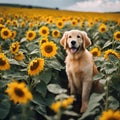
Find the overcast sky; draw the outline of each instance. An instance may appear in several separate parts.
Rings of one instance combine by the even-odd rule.
[[[29,5],[38,6],[44,7],[57,8],[55,7],[62,9],[70,10],[79,11],[83,11],[98,12],[113,12],[120,11],[120,0],[0,0],[0,3],[12,3],[25,5]]]

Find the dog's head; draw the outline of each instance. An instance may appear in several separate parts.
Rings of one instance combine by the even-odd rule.
[[[69,49],[71,53],[75,54],[76,53],[82,49],[84,50],[84,49],[88,48],[91,44],[91,42],[87,35],[87,33],[83,31],[76,30],[72,30],[70,31],[66,31],[63,36],[61,40],[60,39],[60,43],[64,48],[65,49]]]

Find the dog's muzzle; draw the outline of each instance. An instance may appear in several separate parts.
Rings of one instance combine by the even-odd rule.
[[[78,47],[76,47],[76,41],[71,41],[71,48],[70,49],[73,54],[74,54],[79,50],[80,46]]]

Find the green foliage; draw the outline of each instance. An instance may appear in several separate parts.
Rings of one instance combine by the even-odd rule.
[[[113,36],[114,32],[120,30],[120,26],[116,22],[110,21],[102,21],[95,22],[93,26],[88,26],[88,20],[83,20],[84,27],[80,27],[79,24],[75,26],[71,26],[70,21],[66,21],[63,29],[57,28],[55,24],[48,24],[46,20],[41,21],[37,21],[36,19],[32,20],[28,20],[24,16],[17,19],[19,25],[17,27],[10,25],[10,26],[6,24],[6,20],[4,23],[5,27],[7,27],[11,30],[17,30],[17,37],[13,40],[10,38],[5,40],[0,37],[0,45],[2,46],[2,52],[4,52],[7,57],[9,61],[11,66],[10,70],[4,71],[0,70],[0,120],[10,120],[14,119],[21,120],[35,120],[39,119],[54,120],[58,120],[65,117],[65,119],[70,115],[69,119],[87,120],[93,118],[96,120],[101,115],[102,111],[106,110],[111,109],[115,110],[120,109],[120,102],[119,104],[120,98],[120,59],[113,55],[109,55],[109,59],[104,59],[104,52],[110,49],[120,51],[120,41],[115,40]],[[67,93],[67,88],[63,88],[62,84],[65,84],[62,80],[66,79],[65,76],[61,76],[61,72],[65,70],[65,66],[64,61],[66,54],[63,48],[60,44],[60,39],[65,31],[73,29],[77,29],[86,31],[92,42],[92,46],[89,49],[96,47],[100,48],[102,53],[100,57],[95,57],[94,59],[97,66],[99,70],[99,74],[94,77],[94,81],[99,79],[104,84],[105,92],[102,94],[92,94],[90,97],[88,108],[86,112],[81,116],[78,112],[73,110],[74,106],[75,105],[71,105],[66,108],[66,110],[61,109],[60,112],[56,113],[51,112],[50,105],[57,100],[62,100],[70,96]],[[33,96],[33,100],[24,105],[19,104],[15,104],[11,101],[9,97],[5,92],[8,83],[9,83],[14,79],[18,81],[24,81],[27,85],[31,92]],[[49,41],[53,41],[57,46],[58,50],[57,51],[57,55],[52,58],[46,58],[42,56],[40,49],[39,42],[42,37],[38,34],[39,28],[44,25],[48,26],[50,33],[47,37],[48,37]],[[44,70],[37,75],[33,76],[28,75],[27,69],[29,62],[38,57],[42,57],[45,61],[45,65]],[[20,41],[20,49],[24,54],[25,59],[21,61],[14,60],[14,55],[10,52],[9,48],[11,44],[16,41]],[[27,30],[33,30],[37,32],[36,38],[32,41],[28,41],[25,36]],[[100,33],[98,30],[100,23],[105,23],[107,27],[107,31],[104,33]],[[51,33],[53,29],[59,30],[61,35],[57,38],[53,38]],[[39,23],[30,28],[28,24],[32,21]],[[27,21],[26,25],[22,28],[20,24],[23,19]],[[13,16],[11,16],[11,20],[14,20],[16,18]],[[0,13],[0,17],[4,17],[1,15]],[[113,27],[111,30],[111,25]]]

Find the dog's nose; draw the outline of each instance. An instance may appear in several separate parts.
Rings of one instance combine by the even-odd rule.
[[[74,45],[76,44],[76,41],[71,41],[71,44]]]

